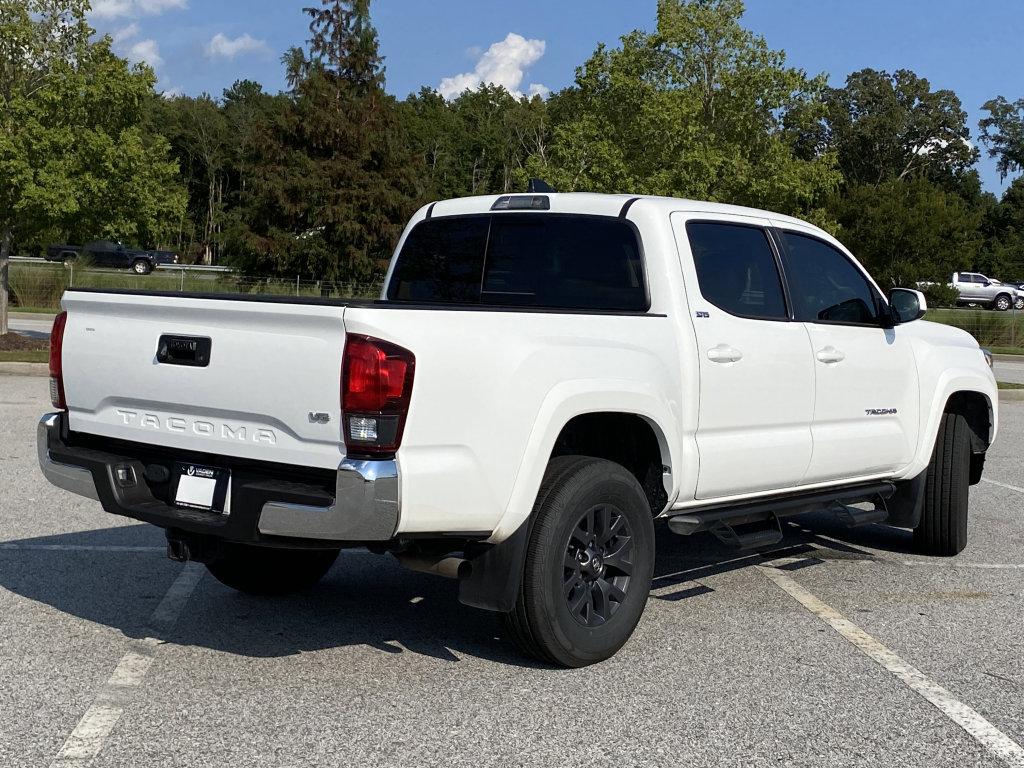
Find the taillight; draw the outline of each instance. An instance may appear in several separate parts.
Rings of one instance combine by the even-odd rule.
[[[411,352],[398,346],[372,337],[348,335],[345,348],[342,375],[341,401],[343,416],[344,438],[348,454],[391,455],[399,448],[410,401],[416,359]]]
[[[64,333],[67,319],[67,312],[63,311],[55,316],[50,337],[49,367],[51,400],[53,407],[62,410],[67,410],[62,371],[62,350]]]

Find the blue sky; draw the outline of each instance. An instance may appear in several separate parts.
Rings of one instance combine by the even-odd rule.
[[[974,135],[984,101],[1000,94],[1012,100],[1024,97],[1024,68],[1020,67],[1024,25],[1024,2],[1014,0],[748,0],[744,25],[765,36],[771,47],[785,49],[790,63],[812,73],[827,72],[834,84],[841,84],[848,73],[864,67],[891,70],[906,67],[929,79],[934,87],[953,89],[962,99]],[[525,93],[556,90],[572,83],[575,69],[601,40],[612,44],[631,28],[653,28],[656,0],[517,0],[513,2],[480,2],[476,0],[376,0],[371,8],[386,60],[389,90],[401,97],[423,85],[452,90],[483,75]],[[312,0],[93,0],[92,25],[114,36],[119,53],[154,64],[163,89],[195,95],[204,91],[217,94],[240,77],[260,81],[269,91],[284,87],[280,53],[307,38],[307,20],[300,10]],[[999,194],[1003,187],[993,161],[983,156],[981,171],[986,188]]]

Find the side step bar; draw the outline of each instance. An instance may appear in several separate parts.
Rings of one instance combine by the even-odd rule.
[[[778,521],[782,517],[815,511],[834,510],[847,525],[861,525],[883,521],[888,514],[883,506],[872,510],[863,510],[848,506],[844,502],[884,500],[892,497],[896,490],[893,482],[883,482],[836,489],[830,489],[707,509],[673,516],[668,519],[669,530],[680,535],[690,535],[708,530],[725,543],[747,548],[777,543],[782,537]],[[736,526],[765,522],[773,523],[772,527],[743,534],[735,531]]]

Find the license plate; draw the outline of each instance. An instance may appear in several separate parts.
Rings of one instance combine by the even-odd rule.
[[[230,470],[194,464],[183,464],[178,464],[177,481],[174,496],[176,505],[180,507],[223,513],[225,509],[230,483]]]

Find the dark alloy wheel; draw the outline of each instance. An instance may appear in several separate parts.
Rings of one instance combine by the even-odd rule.
[[[634,567],[632,560],[633,540],[627,518],[619,509],[609,504],[600,504],[590,509],[582,516],[570,535],[565,551],[564,572],[564,591],[566,604],[571,615],[584,626],[593,627],[602,625],[614,615],[627,596]]]
[[[583,456],[564,456],[551,459],[534,505],[521,584],[514,609],[503,617],[507,630],[524,652],[542,661],[564,667],[580,667],[605,660],[615,654],[631,636],[646,605],[654,569],[654,527],[650,503],[636,478],[624,467],[611,461]]]

